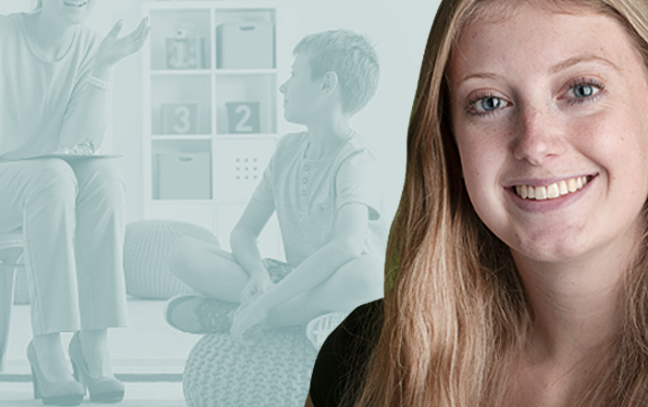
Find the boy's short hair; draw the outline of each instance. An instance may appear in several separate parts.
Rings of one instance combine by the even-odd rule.
[[[361,110],[375,94],[378,85],[379,73],[379,65],[377,53],[365,37],[349,30],[331,30],[309,35],[303,38],[293,50],[293,55],[301,54],[307,55],[311,70],[313,80],[321,78],[325,73],[332,71],[336,73],[340,84],[342,109],[347,114],[354,114]]]

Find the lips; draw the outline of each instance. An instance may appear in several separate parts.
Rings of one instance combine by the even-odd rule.
[[[513,186],[513,192],[524,200],[548,200],[571,194],[576,192],[583,188],[591,179],[591,177],[585,176],[580,176],[562,180],[547,185],[535,186],[522,184]]]
[[[87,3],[87,1],[83,0],[85,1],[67,1],[63,3],[66,5],[66,6],[79,8],[84,7]]]

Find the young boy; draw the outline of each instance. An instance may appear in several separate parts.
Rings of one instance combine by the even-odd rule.
[[[279,88],[284,97],[284,115],[287,121],[305,125],[308,131],[282,136],[261,181],[231,235],[232,254],[191,238],[182,238],[175,245],[170,258],[170,268],[177,277],[208,297],[190,294],[174,298],[168,303],[166,318],[171,325],[183,331],[198,333],[229,330],[230,319],[232,335],[240,336],[251,327],[263,321],[272,326],[300,325],[326,313],[352,311],[356,306],[382,297],[385,231],[380,209],[380,195],[376,161],[364,140],[351,129],[349,119],[364,107],[374,94],[378,85],[379,69],[376,52],[363,36],[344,30],[335,30],[306,36],[293,50],[295,57],[291,77]],[[256,240],[274,211],[277,215],[284,245],[287,263],[261,258]]]

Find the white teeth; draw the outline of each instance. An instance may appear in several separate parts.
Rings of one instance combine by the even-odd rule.
[[[553,183],[547,187],[547,198],[552,199],[550,198],[555,198],[561,195],[560,194],[559,188],[557,183]]]
[[[542,186],[540,187],[536,187],[535,190],[535,199],[538,200],[542,200],[547,199],[547,191],[546,187]]]
[[[563,180],[564,181],[560,181],[558,185],[559,185],[559,191],[561,196],[569,193],[569,190],[566,182]]]
[[[588,183],[586,175],[581,177],[576,177],[568,180],[564,180],[545,186],[541,186],[535,187],[527,185],[518,185],[514,187],[515,193],[523,199],[530,199],[541,200],[552,199],[575,192],[583,188]]]

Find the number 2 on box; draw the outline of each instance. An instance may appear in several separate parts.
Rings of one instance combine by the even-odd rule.
[[[239,105],[235,111],[237,115],[242,113],[241,120],[237,124],[235,128],[237,132],[252,132],[253,130],[252,126],[247,124],[251,116],[252,112],[249,106],[245,105]]]

